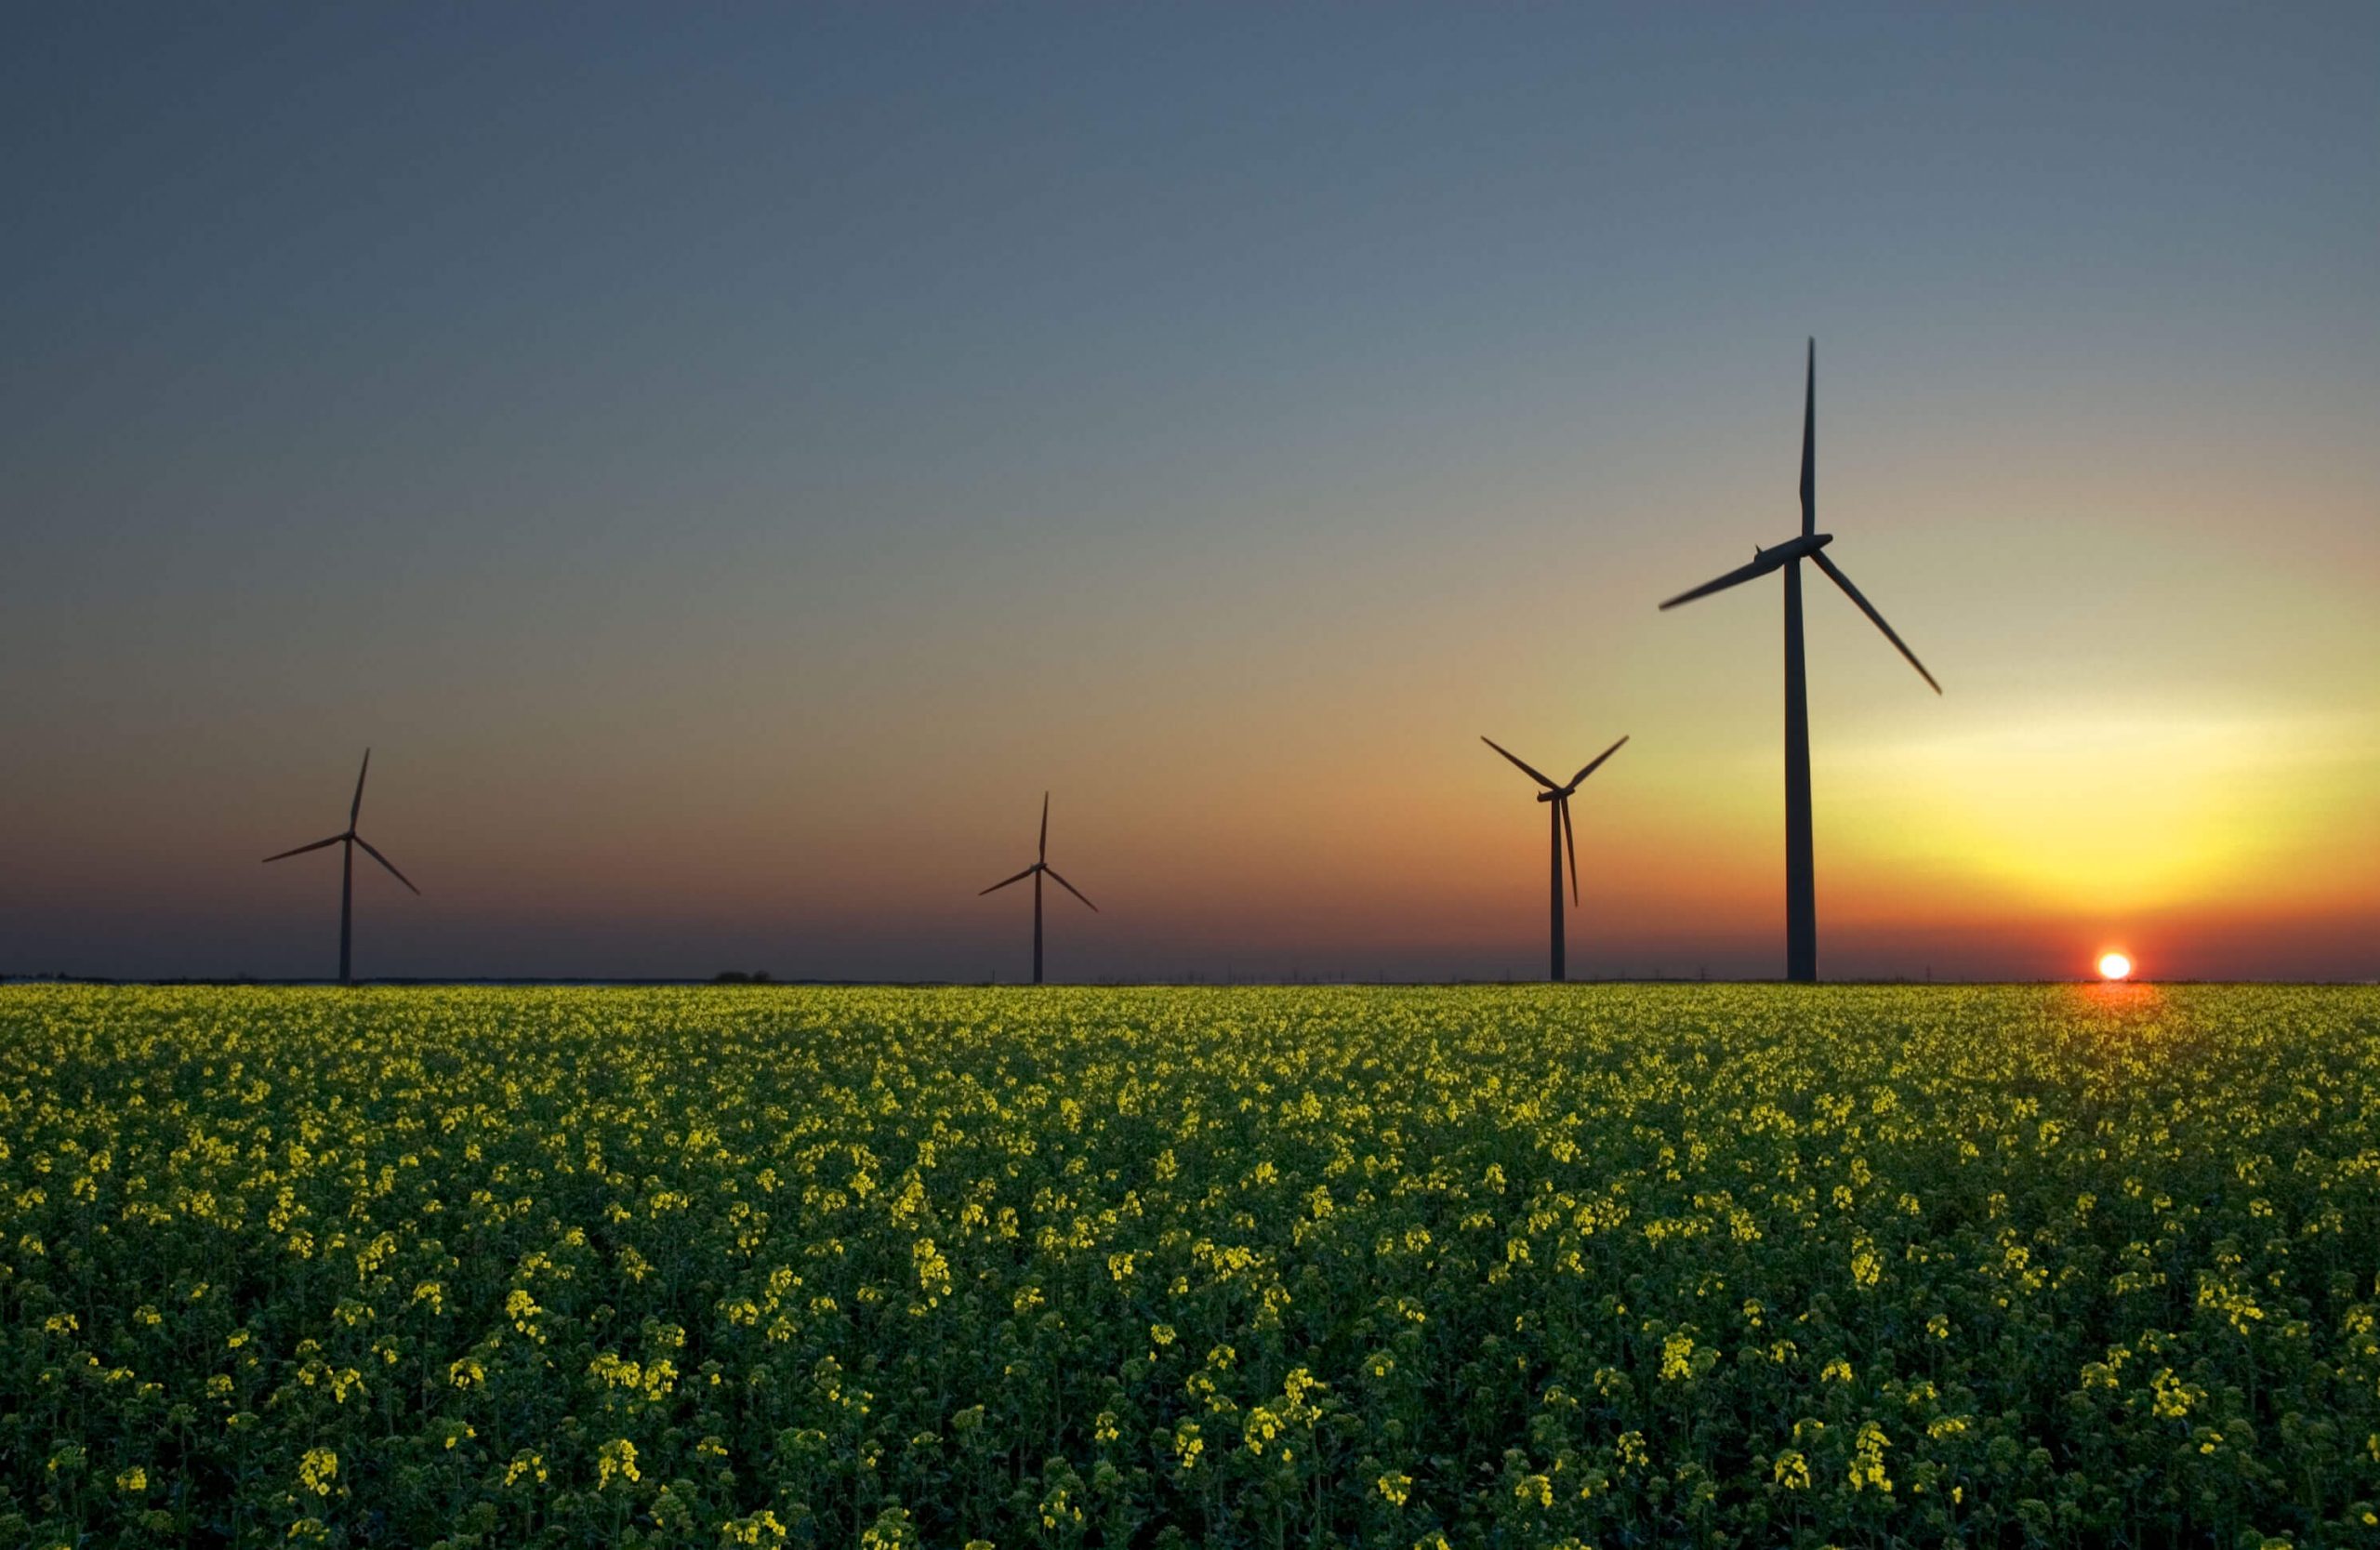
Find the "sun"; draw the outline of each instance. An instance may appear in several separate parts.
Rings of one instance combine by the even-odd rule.
[[[2111,951],[2105,954],[2098,960],[2097,968],[2103,978],[2111,981],[2124,980],[2131,974],[2133,968],[2132,960],[2123,953]]]

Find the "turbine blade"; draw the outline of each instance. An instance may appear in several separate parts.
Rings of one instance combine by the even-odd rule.
[[[1816,551],[1810,556],[1866,615],[1938,695],[1942,693],[1941,687],[1913,653],[1872,605],[1858,590],[1844,572],[1821,551]]]
[[[1578,906],[1580,899],[1574,835],[1567,798],[1557,798],[1555,804],[1559,810],[1567,854],[1574,908]]]
[[[390,862],[369,842],[356,835],[355,842],[362,847],[411,891],[419,895],[420,891]]]
[[[338,843],[348,837],[343,834],[304,845],[264,858],[266,864]]]
[[[1095,912],[1099,912],[1096,906],[1053,869],[1043,868],[1049,876]]]
[[[1044,805],[1042,810],[1038,854],[1038,860],[1046,862],[1047,837],[1049,815],[1050,793],[1045,790]]]
[[[1554,782],[1527,763],[1483,735],[1481,740],[1549,790],[1560,789]]]
[[[1578,772],[1565,790],[1573,790],[1630,739],[1626,735],[1617,741]]]
[[[1800,491],[1803,518],[1803,536],[1807,537],[1815,533],[1815,339],[1809,339],[1805,383],[1805,415]]]
[[[350,807],[350,829],[353,830],[358,820],[362,797],[364,792],[365,777],[368,773],[370,750],[366,748]]]
[[[1038,863],[978,893],[980,897],[1026,879],[1043,868]]]
[[[1778,569],[1785,563],[1784,558],[1776,556],[1773,551],[1762,551],[1749,563],[1661,603],[1659,608],[1665,610],[1730,588]]]

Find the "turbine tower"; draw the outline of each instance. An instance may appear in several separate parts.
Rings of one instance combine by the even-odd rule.
[[[359,846],[417,896],[420,891],[386,857],[357,833],[357,822],[371,752],[366,749],[351,803],[349,826],[342,833],[265,858],[266,864],[335,844],[343,845],[338,981],[342,985],[351,985],[351,921],[353,859],[354,847]]]
[[[1536,781],[1542,788],[1534,800],[1551,806],[1551,981],[1566,981],[1566,937],[1563,884],[1564,854],[1567,850],[1571,901],[1574,907],[1579,901],[1574,836],[1567,801],[1580,785],[1630,739],[1624,735],[1579,771],[1567,785],[1559,785],[1484,735],[1481,740]]]
[[[1780,569],[1784,576],[1786,872],[1787,915],[1787,980],[1813,984],[1817,978],[1817,938],[1806,694],[1800,563],[1806,557],[1837,585],[1939,695],[1941,687],[1882,616],[1823,550],[1833,536],[1815,529],[1815,338],[1809,342],[1805,380],[1805,408],[1800,490],[1802,526],[1800,536],[1771,549],[1756,549],[1753,562],[1659,604],[1663,611]]]
[[[1034,884],[1032,984],[1043,984],[1042,878],[1045,874],[1095,912],[1097,907],[1046,863],[1049,807],[1049,794],[1045,791],[1037,859],[1034,864],[1016,874],[980,892],[979,896],[992,893],[1030,877]]]

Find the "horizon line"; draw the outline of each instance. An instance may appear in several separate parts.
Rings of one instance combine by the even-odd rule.
[[[1672,986],[1853,987],[1975,987],[2078,986],[2380,987],[2380,978],[2213,978],[2134,976],[2115,981],[2094,975],[2022,978],[1853,976],[1810,983],[1787,978],[1663,975],[1590,977],[1554,981],[1531,977],[1416,979],[1333,978],[1279,979],[1111,978],[1045,982],[986,979],[774,977],[730,971],[708,976],[397,976],[358,978],[345,985],[335,977],[190,976],[123,976],[0,974],[0,989],[21,986],[66,986],[127,987],[309,988],[573,987],[587,988],[694,987],[729,988],[1038,989],[1381,988],[1389,989]]]

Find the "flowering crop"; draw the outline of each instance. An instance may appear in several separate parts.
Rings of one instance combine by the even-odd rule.
[[[2380,1527],[2380,996],[2365,989],[1594,987],[1276,990],[127,990],[20,986],[0,991],[0,1544],[1276,1545],[2374,1543]]]

